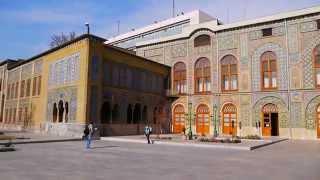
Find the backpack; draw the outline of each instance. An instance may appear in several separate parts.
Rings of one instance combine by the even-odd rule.
[[[89,135],[89,128],[86,126],[84,130],[84,135],[87,136]]]

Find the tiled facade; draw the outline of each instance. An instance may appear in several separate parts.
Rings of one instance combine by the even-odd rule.
[[[320,44],[320,31],[317,23],[320,18],[320,12],[290,18],[286,18],[267,22],[217,30],[202,27],[190,32],[188,36],[182,35],[168,41],[161,41],[143,44],[136,47],[137,54],[172,67],[179,62],[185,62],[187,78],[187,93],[179,96],[171,105],[172,121],[174,125],[174,108],[178,105],[183,105],[188,114],[188,104],[192,102],[192,113],[197,114],[197,108],[204,103],[210,110],[209,117],[210,134],[213,134],[214,124],[214,117],[218,117],[218,126],[220,133],[223,133],[223,114],[222,110],[225,104],[231,103],[237,107],[236,120],[237,135],[262,134],[263,118],[262,108],[268,104],[276,104],[278,116],[278,136],[302,139],[317,139],[317,114],[316,109],[320,104],[320,89],[314,87],[316,83],[313,52],[316,46]],[[226,55],[231,55],[237,58],[238,86],[238,91],[222,91],[221,61]],[[211,89],[209,94],[202,95],[195,92],[195,76],[194,72],[195,62],[202,57],[210,59]],[[262,89],[261,56],[266,52],[273,52],[276,56],[277,77],[276,78],[277,88],[269,91]],[[194,47],[194,38],[204,34],[209,35],[211,40],[210,46]],[[193,133],[197,132],[197,115],[192,119],[192,125]],[[272,35],[264,36],[262,30],[272,28]],[[185,128],[189,127],[188,119],[185,119]],[[212,109],[217,106],[217,113]],[[174,74],[172,69],[172,80]]]

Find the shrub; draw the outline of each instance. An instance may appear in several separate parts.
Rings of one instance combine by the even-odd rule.
[[[262,138],[260,136],[256,135],[248,135],[240,138],[243,139],[250,139],[259,140]]]
[[[217,143],[222,141],[214,138],[203,137],[199,137],[197,140],[200,142],[212,142]]]
[[[222,143],[241,143],[241,140],[239,139],[230,139],[229,138],[221,140]]]

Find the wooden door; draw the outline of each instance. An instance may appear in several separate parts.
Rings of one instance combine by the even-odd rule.
[[[316,117],[317,124],[316,122],[317,128],[317,138],[320,138],[320,105],[319,103],[317,110],[317,119]]]
[[[273,123],[278,123],[278,119],[277,112],[278,114],[277,106],[273,104],[266,104],[262,109],[262,128],[261,126],[262,130],[262,136],[265,136],[278,135],[277,133],[273,134],[271,133],[274,132],[278,132],[278,129],[273,129],[272,131],[272,128],[278,128],[278,126],[276,126],[272,127],[272,122],[273,121],[277,121]]]
[[[262,136],[271,136],[271,113],[263,113],[262,130]]]
[[[236,106],[235,106],[232,104],[226,104],[223,108],[222,112],[223,114],[223,124],[222,128],[223,130],[223,134],[232,135],[237,135],[237,113]]]
[[[196,130],[197,134],[202,135],[208,135],[209,133],[209,120],[210,122],[209,108],[205,105],[201,105],[197,108],[196,121]]]
[[[185,127],[185,114],[184,107],[181,105],[177,105],[174,109],[174,115],[173,132],[176,133],[181,133]]]

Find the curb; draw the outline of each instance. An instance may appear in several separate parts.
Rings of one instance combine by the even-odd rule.
[[[45,140],[39,140],[23,141],[11,141],[11,144],[26,144],[41,143],[48,143],[61,142],[76,141],[80,141],[83,139],[79,138],[73,138],[71,139],[61,139]],[[4,145],[8,144],[8,142],[1,142],[0,145]]]
[[[263,144],[250,147],[250,150],[253,150],[263,147],[277,143],[288,140],[288,138],[284,138],[286,139],[281,139],[269,142]]]

